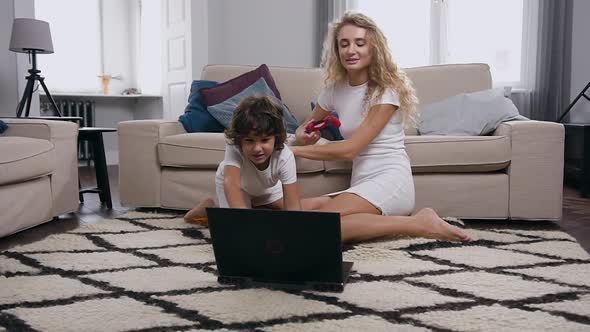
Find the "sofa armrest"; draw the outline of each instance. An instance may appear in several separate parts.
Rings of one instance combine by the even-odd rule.
[[[119,181],[121,206],[156,207],[160,206],[160,198],[161,168],[157,153],[157,146],[162,138],[186,132],[180,123],[174,120],[136,120],[120,122],[118,126],[119,144]]]
[[[511,160],[508,170],[510,187],[509,192],[509,211],[511,219],[530,219],[559,220],[562,214],[563,177],[564,157],[564,128],[562,124],[540,121],[512,121],[502,123],[492,135],[506,136],[510,138],[511,146]]]
[[[78,124],[67,121],[59,121],[30,118],[3,118],[2,120],[8,125],[8,129],[1,135],[10,136],[15,136],[35,138],[49,140],[54,146],[57,163],[55,170],[51,173],[51,186],[53,202],[52,211],[54,216],[70,212],[75,212],[78,208],[79,203],[78,190],[78,157],[77,153],[78,149],[77,141],[78,133]]]

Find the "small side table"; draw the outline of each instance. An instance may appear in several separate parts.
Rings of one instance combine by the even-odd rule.
[[[89,142],[93,152],[93,158],[95,169],[97,188],[80,189],[79,194],[80,202],[84,202],[83,195],[85,193],[98,193],[101,203],[106,204],[107,208],[112,209],[112,203],[106,159],[102,134],[106,132],[115,132],[118,130],[114,128],[86,127],[79,128],[78,142],[87,141]]]
[[[581,123],[564,123],[565,133],[565,140],[564,173],[566,179],[573,179],[583,198],[584,197],[590,197],[590,123],[583,124]]]

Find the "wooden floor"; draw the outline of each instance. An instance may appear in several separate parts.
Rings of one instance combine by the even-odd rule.
[[[58,221],[53,221],[7,237],[0,239],[0,250],[9,248],[18,245],[37,241],[49,235],[63,232],[74,229],[82,224],[98,222],[105,218],[112,218],[130,210],[121,206],[119,200],[118,171],[117,166],[109,166],[110,185],[112,193],[113,209],[110,210],[101,205],[97,194],[84,194],[85,202],[79,206],[77,213],[61,216]],[[590,198],[581,198],[577,190],[566,186],[564,190],[563,201],[563,218],[559,223],[543,222],[547,228],[561,229],[576,238],[585,250],[590,252]],[[498,225],[520,227],[531,225],[532,221],[500,221],[496,222],[482,221],[469,221],[470,227],[484,228]],[[80,167],[80,176],[83,187],[94,185],[94,170],[86,167]]]

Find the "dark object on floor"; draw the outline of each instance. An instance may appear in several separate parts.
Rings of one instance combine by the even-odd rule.
[[[565,123],[565,139],[564,174],[566,181],[571,182],[581,193],[582,197],[590,197],[590,123],[586,124]]]
[[[8,130],[8,126],[4,121],[0,120],[0,134],[2,134],[7,128]]]
[[[254,209],[207,208],[207,213],[215,258],[219,275],[218,282],[223,283],[238,284],[246,287],[259,286],[270,288],[305,289],[309,288],[324,291],[343,291],[352,263],[342,261],[342,250],[340,226],[340,215],[336,213],[292,211],[283,211]]]
[[[115,128],[83,127],[79,129],[79,137],[78,135],[79,144],[84,141],[89,142],[92,150],[92,159],[95,166],[97,188],[80,189],[79,198],[81,202],[84,202],[83,193],[98,193],[100,198],[101,203],[106,204],[107,208],[112,209],[112,202],[110,190],[109,180],[102,133],[107,132],[116,132]]]

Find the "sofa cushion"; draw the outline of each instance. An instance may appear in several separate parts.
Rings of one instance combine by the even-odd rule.
[[[216,168],[223,159],[225,152],[225,135],[222,133],[189,133],[183,134],[168,136],[161,139],[158,145],[158,157],[161,166],[205,169]]]
[[[40,177],[52,173],[55,168],[56,162],[54,145],[48,140],[23,137],[10,136],[0,138],[0,185],[21,182]]]
[[[406,136],[406,150],[410,159],[413,173],[446,173],[491,172],[505,169],[510,163],[511,148],[509,138],[505,136]],[[344,173],[350,171],[352,163],[347,161],[325,161],[325,168],[328,173]]]
[[[225,136],[221,133],[189,133],[169,136],[162,139],[158,145],[158,157],[161,166],[168,167],[185,168],[208,169],[216,169],[224,157],[225,151]],[[324,162],[297,158],[297,173],[307,173],[320,172],[324,171]],[[288,135],[288,140],[293,140],[293,135]]]
[[[510,162],[511,154],[510,139],[505,136],[431,136],[407,136],[405,142],[408,155],[411,161],[413,173],[450,172],[489,172],[501,170],[507,167]]]
[[[286,104],[291,112],[297,119],[299,124],[309,117],[309,106],[308,101],[315,101],[323,85],[323,72],[321,68],[310,68],[278,67],[274,66],[272,69],[272,76],[278,88],[284,92],[281,96],[281,100]],[[249,71],[255,68],[254,66],[236,65],[208,65],[203,69],[202,78],[222,82]]]
[[[200,92],[207,106],[215,105],[237,94],[251,85],[261,78],[263,78],[273,92],[274,96],[281,100],[281,96],[278,89],[267,65],[263,64],[252,71],[249,71],[220,84],[216,86],[201,89]]]
[[[252,96],[269,96],[276,100],[282,107],[283,116],[286,126],[287,133],[294,133],[298,126],[297,121],[282,101],[276,99],[274,94],[264,79],[260,78],[254,83],[238,93],[217,104],[208,106],[207,108],[208,112],[226,128],[230,127],[233,114],[235,110],[243,99]]]
[[[440,101],[420,106],[420,113],[417,130],[422,135],[486,135],[493,131],[501,122],[513,120],[520,117],[517,109],[511,100],[505,97],[503,89],[490,89],[471,93],[464,93],[450,97]]]
[[[216,86],[218,83],[214,81],[202,80],[194,80],[192,83],[187,105],[184,114],[179,117],[179,120],[182,124],[185,130],[190,133],[195,132],[223,132],[225,128],[209,113],[199,91],[204,88]]]

